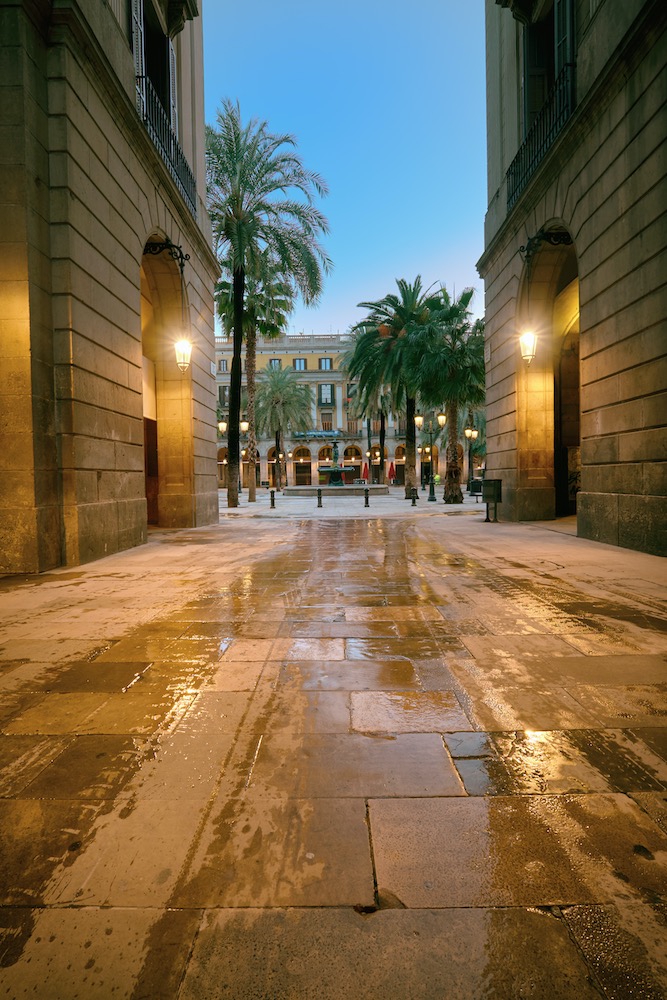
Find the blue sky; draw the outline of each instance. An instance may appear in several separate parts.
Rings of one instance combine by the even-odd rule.
[[[342,333],[365,314],[356,304],[394,292],[397,277],[412,281],[420,273],[425,285],[442,281],[450,291],[474,286],[473,315],[483,315],[483,286],[474,266],[482,253],[486,187],[483,0],[415,0],[412,4],[396,0],[248,0],[235,6],[221,0],[205,0],[204,19],[206,120],[212,125],[223,98],[239,99],[243,120],[253,117],[268,121],[272,131],[293,133],[304,164],[324,176],[331,193],[318,203],[332,227],[324,244],[334,264],[318,306],[305,309],[300,301],[290,319],[289,332]]]

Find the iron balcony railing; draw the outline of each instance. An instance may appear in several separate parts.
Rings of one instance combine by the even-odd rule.
[[[573,112],[575,103],[574,87],[575,73],[574,65],[568,63],[560,73],[550,94],[530,128],[524,141],[507,172],[507,207],[509,211],[513,206],[534,172]]]
[[[149,78],[145,76],[138,76],[137,81],[138,109],[148,133],[161,156],[193,216],[197,215],[197,196],[195,179],[172,127],[169,116],[165,110]]]

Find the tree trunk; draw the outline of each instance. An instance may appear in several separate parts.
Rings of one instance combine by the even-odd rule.
[[[460,468],[458,462],[458,405],[451,401],[447,406],[448,438],[447,461],[443,502],[455,504],[463,503],[463,496],[460,484]]]
[[[384,411],[380,410],[380,434],[379,438],[380,450],[380,473],[379,480],[381,484],[385,484],[385,449],[386,427],[386,419]]]
[[[248,439],[248,466],[249,470],[248,503],[256,502],[256,474],[257,446],[255,422],[256,356],[256,330],[253,326],[248,328],[246,336],[246,373],[247,395],[247,419],[249,424]]]
[[[412,495],[412,490],[417,486],[416,469],[416,429],[414,419],[416,407],[416,401],[414,397],[406,396],[406,454],[405,477],[405,498],[410,499]]]
[[[233,353],[230,377],[228,432],[228,507],[238,507],[239,497],[238,492],[240,457],[240,415],[242,367],[243,321],[245,282],[245,273],[243,268],[237,268],[233,275],[233,303],[234,311],[233,334]]]
[[[368,470],[368,484],[372,486],[372,422],[370,417],[367,417],[366,421],[367,441],[367,448],[368,456],[367,460]]]
[[[282,450],[281,447],[281,432],[280,428],[276,430],[275,437],[275,477],[275,489],[280,492],[282,485],[282,463],[279,457]]]

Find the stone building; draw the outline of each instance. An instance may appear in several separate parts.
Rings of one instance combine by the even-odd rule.
[[[289,485],[311,485],[326,484],[333,457],[333,444],[338,443],[339,465],[347,469],[347,480],[365,477],[374,482],[381,482],[379,420],[371,420],[369,439],[367,422],[355,416],[353,401],[354,387],[341,368],[341,358],[348,345],[343,335],[310,335],[298,334],[265,341],[258,337],[257,350],[258,376],[266,368],[291,366],[312,391],[312,424],[309,430],[285,435],[283,460]],[[390,416],[387,421],[385,445],[385,477],[399,484],[404,482],[405,456],[405,429],[402,422]],[[233,341],[225,337],[216,337],[218,404],[223,415],[227,412]],[[255,472],[257,484],[274,482],[276,456],[274,439],[259,437],[258,442],[259,462]],[[217,450],[220,487],[226,486],[226,444],[222,433]],[[246,488],[251,473],[246,455],[242,454],[242,485]],[[438,449],[434,444],[434,455],[438,461]]]
[[[180,527],[217,521],[213,291],[217,271],[205,207],[202,26],[197,0],[5,0],[0,8],[0,83],[3,149],[0,167],[3,226],[0,230],[0,326],[3,346],[2,417],[0,460],[0,572],[27,573],[82,563],[145,541],[148,523]],[[178,368],[173,344],[184,337],[192,343],[191,361],[184,373]]]
[[[502,516],[516,520],[545,519],[576,512],[578,535],[653,553],[666,553],[667,495],[667,251],[667,4],[657,0],[486,0],[489,206],[486,217],[485,250],[478,267],[486,288],[487,476],[503,479]],[[529,332],[535,335],[533,361],[522,360],[518,336]]]

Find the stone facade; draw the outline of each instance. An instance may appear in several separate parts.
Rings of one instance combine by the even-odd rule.
[[[2,419],[0,462],[0,573],[31,573],[85,562],[145,541],[151,505],[146,502],[151,482],[153,521],[162,526],[189,526],[217,521],[213,292],[217,270],[203,197],[205,192],[201,18],[194,1],[130,0],[80,4],[72,0],[7,0],[0,9],[0,86],[3,147],[0,194],[4,224],[0,233],[0,326],[3,346]],[[185,331],[193,345],[191,366],[183,375],[176,366],[173,344]],[[148,255],[146,245],[158,243],[183,249]]]
[[[517,520],[546,519],[576,511],[579,536],[654,553],[667,553],[667,215],[667,6],[656,0],[558,0],[486,2],[489,206],[486,219],[485,252],[478,265],[486,290],[487,434],[487,476],[503,478],[502,517]],[[517,337],[529,327],[537,334],[536,356],[528,365],[520,356]]]
[[[356,417],[352,400],[353,388],[342,366],[343,355],[350,347],[349,337],[337,334],[295,334],[269,340],[257,339],[257,375],[270,366],[291,367],[298,371],[300,380],[311,389],[312,429],[292,435],[286,432],[284,440],[287,480],[290,485],[325,485],[328,481],[328,471],[332,463],[334,442],[339,446],[339,463],[348,470],[347,479],[362,478],[364,471],[371,482],[378,483],[383,479],[380,458],[380,421],[372,419],[369,432],[367,421]],[[390,414],[386,421],[384,477],[388,477],[393,468],[392,480],[399,485],[405,482],[405,429],[403,421]],[[226,415],[232,356],[232,339],[220,336],[216,340],[218,403],[221,414]],[[261,436],[258,441],[259,466],[256,472],[257,482],[273,484],[275,480],[275,441]],[[221,487],[227,487],[225,434],[220,434],[218,453],[218,472]],[[246,488],[251,474],[246,456],[242,455],[242,485]],[[438,472],[441,454],[436,443],[433,447]],[[424,432],[420,445],[429,442],[428,434]],[[423,469],[428,468],[425,457]]]

